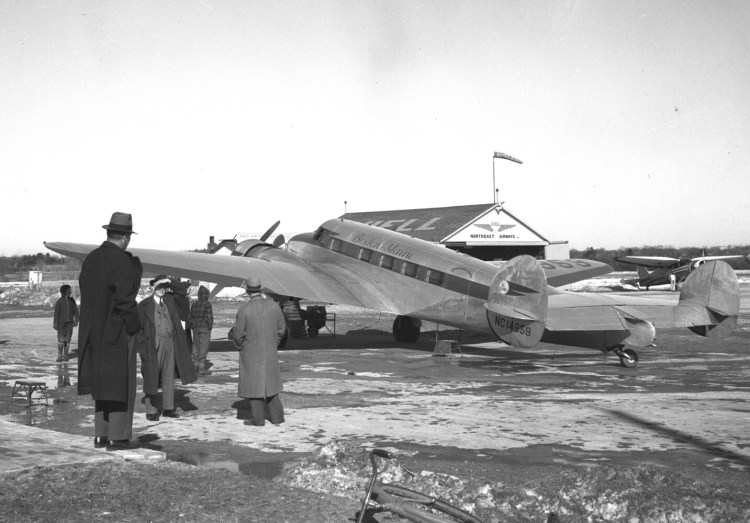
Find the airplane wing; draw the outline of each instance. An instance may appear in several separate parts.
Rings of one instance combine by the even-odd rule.
[[[621,262],[649,267],[666,268],[674,266],[680,263],[680,259],[668,257],[642,256],[621,256],[619,257],[615,257],[616,260]]]
[[[283,261],[270,262],[266,260],[236,256],[215,256],[210,254],[137,248],[129,248],[128,251],[140,258],[146,272],[170,274],[181,277],[213,282],[226,287],[239,287],[250,274],[260,277],[264,288],[276,294],[288,296],[303,297],[317,301],[364,307],[365,305],[336,280],[299,260],[295,263]],[[82,259],[99,245],[53,242],[45,242],[45,246],[51,250],[67,256]]]
[[[548,284],[553,287],[559,287],[570,284],[608,274],[614,271],[610,265],[603,263],[585,259],[567,259],[565,260],[540,260],[539,263],[545,275]],[[488,261],[488,263],[497,267],[501,268],[507,264],[507,261]]]
[[[725,260],[732,259],[740,259],[746,257],[743,255],[726,255],[722,256],[703,256],[693,259],[693,261],[700,261],[698,260],[707,261]]]

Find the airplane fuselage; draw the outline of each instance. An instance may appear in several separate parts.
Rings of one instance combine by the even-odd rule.
[[[369,308],[390,311],[413,318],[476,331],[490,332],[484,307],[488,297],[490,283],[500,268],[496,265],[444,247],[381,228],[342,220],[328,220],[315,232],[295,236],[288,242],[287,250],[311,266],[346,284],[351,293]],[[540,261],[549,281],[551,286],[567,284],[566,270],[571,268],[596,270],[595,264],[585,260]]]

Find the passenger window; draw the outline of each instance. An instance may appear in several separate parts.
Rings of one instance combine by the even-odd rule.
[[[343,249],[344,254],[350,257],[356,257],[360,248],[356,245],[351,243],[346,242],[344,245],[344,251]]]
[[[373,252],[369,249],[364,248],[360,248],[358,255],[358,259],[364,262],[368,263],[371,261]]]
[[[427,282],[431,284],[441,286],[444,280],[444,273],[433,269],[429,269],[427,273]]]
[[[404,261],[401,269],[401,273],[409,277],[416,277],[418,269],[417,265],[413,263]]]
[[[391,256],[387,255],[382,255],[380,261],[380,266],[386,269],[390,270],[393,268],[395,259]]]

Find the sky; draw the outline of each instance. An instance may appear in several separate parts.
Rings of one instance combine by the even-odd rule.
[[[0,2],[0,256],[46,252],[42,241],[100,243],[112,212],[131,212],[136,233],[130,247],[189,250],[205,247],[209,237],[230,238],[239,232],[262,232],[280,219],[279,232],[306,232],[343,213],[493,203],[494,188],[507,209],[549,240],[568,240],[571,248],[667,245],[676,247],[750,245],[750,221],[745,219],[750,187],[750,3],[744,0],[414,1],[301,0],[253,1],[6,1]],[[495,150],[523,160],[522,165],[492,157]]]

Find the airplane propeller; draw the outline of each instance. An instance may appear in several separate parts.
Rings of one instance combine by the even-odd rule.
[[[278,220],[264,233],[260,237],[257,243],[265,243],[269,237],[273,234],[280,224],[280,220]],[[209,299],[212,299],[220,292],[226,287],[216,284],[209,295]],[[273,241],[272,245],[277,248],[284,244],[286,240],[285,240],[284,236],[280,234]],[[243,255],[243,252],[240,252],[236,255]]]
[[[273,233],[280,224],[280,220],[279,220],[272,225],[260,238],[260,242],[265,242]]]

